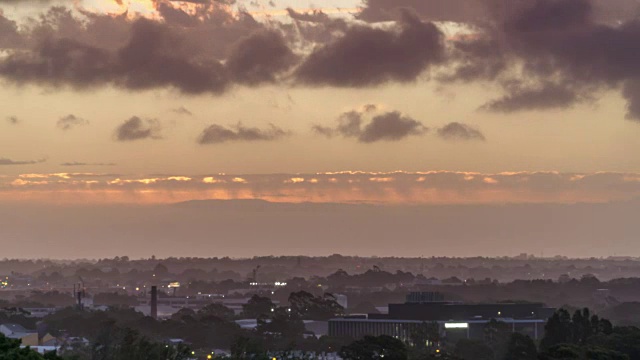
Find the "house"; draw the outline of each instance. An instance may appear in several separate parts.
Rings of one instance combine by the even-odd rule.
[[[7,324],[0,324],[0,333],[1,333],[8,338],[21,340],[21,344],[24,346],[53,346],[58,345],[59,341],[56,338],[49,334],[45,334],[41,338],[36,331],[28,330],[21,325],[15,324],[5,323]]]
[[[25,329],[22,325],[6,323],[4,324],[0,324],[0,332],[6,337],[14,339],[21,339],[21,338],[31,334],[35,334],[36,332]]]

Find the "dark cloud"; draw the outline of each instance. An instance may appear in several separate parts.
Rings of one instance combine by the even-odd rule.
[[[366,104],[365,106],[364,104],[363,111],[366,112],[372,112],[378,110],[378,106],[374,104]]]
[[[369,143],[379,141],[397,141],[413,135],[421,135],[427,132],[428,129],[421,123],[409,117],[403,116],[400,112],[394,111],[373,117],[372,121],[363,128],[362,132],[358,138],[362,142]]]
[[[440,0],[365,0],[363,9],[357,16],[358,19],[369,22],[378,22],[396,20],[400,15],[401,11],[408,8],[412,9],[423,18],[433,21],[445,21],[468,22],[479,20],[487,15],[486,10],[481,1],[471,0],[448,0],[444,1]]]
[[[362,133],[361,127],[363,120],[363,113],[356,111],[351,111],[342,114],[338,120],[338,125],[336,131],[343,136],[348,137],[359,137]]]
[[[161,129],[159,121],[155,119],[142,119],[136,116],[135,115],[116,128],[115,134],[115,139],[118,141],[131,141],[145,139],[159,139]]]
[[[254,34],[240,41],[233,49],[227,61],[226,66],[232,78],[239,83],[251,85],[274,82],[277,75],[291,68],[297,62],[297,57],[286,43],[284,38],[279,32],[273,31],[263,31]]]
[[[628,100],[627,111],[627,119],[636,121],[640,121],[640,79],[636,80],[628,80],[624,86],[623,92],[623,96]]]
[[[57,127],[62,130],[69,130],[75,127],[88,125],[89,121],[71,114],[68,115],[63,117],[58,120],[56,124]]]
[[[62,166],[69,167],[73,167],[92,166],[114,166],[117,164],[113,163],[95,163],[77,162],[67,162],[59,164]]]
[[[224,91],[228,84],[228,80],[222,64],[214,60],[200,61],[189,56],[181,50],[181,40],[166,27],[149,20],[139,20],[134,24],[132,35],[128,44],[118,52],[116,69],[122,69],[119,80],[126,88],[135,89],[146,89],[171,86],[187,93],[201,93],[206,92],[219,93]]]
[[[441,77],[445,81],[494,81],[504,85],[507,95],[486,104],[483,109],[506,112],[525,110],[556,109],[567,108],[581,102],[595,100],[595,95],[603,90],[626,88],[623,94],[628,101],[629,119],[634,117],[634,104],[640,101],[630,87],[634,80],[640,77],[640,52],[637,44],[640,40],[640,21],[634,20],[613,24],[599,21],[597,1],[581,0],[548,0],[514,1],[511,6],[505,6],[496,0],[495,16],[500,22],[488,23],[480,27],[477,35],[454,40],[450,61],[453,65],[453,75]],[[527,83],[522,85],[521,78],[527,79]]]
[[[378,22],[389,21],[397,19],[401,11],[406,8],[413,9],[421,18],[433,21],[447,21],[469,23],[478,25],[493,21],[500,21],[512,14],[515,9],[532,3],[536,0],[449,0],[445,1],[441,0],[364,0],[363,10],[357,15],[358,19],[369,22]],[[634,0],[592,0],[591,3],[594,8],[594,17],[598,22],[614,23],[631,20],[640,15],[640,4]]]
[[[14,53],[8,56],[0,62],[0,75],[17,84],[32,83],[54,86],[71,85],[77,88],[83,88],[103,84],[109,80],[112,75],[113,67],[110,63],[110,55],[102,50],[70,40],[51,41],[42,41],[35,53]]]
[[[636,77],[640,72],[636,65],[640,59],[640,53],[634,45],[640,38],[640,26],[636,23],[630,23],[617,27],[613,27],[594,23],[592,19],[592,4],[586,0],[537,0],[534,4],[522,11],[507,22],[504,29],[508,43],[514,54],[524,61],[526,74],[546,81],[551,78],[560,78],[561,86],[550,86],[543,84],[540,91],[530,91],[533,98],[539,98],[544,101],[553,97],[558,97],[560,102],[568,102],[577,98],[561,85],[576,87],[611,86],[629,77]]]
[[[20,123],[20,120],[15,116],[10,116],[6,118],[6,120],[7,122],[12,125],[16,125]]]
[[[452,122],[437,130],[437,135],[446,140],[464,140],[462,141],[477,140],[483,141],[487,140],[481,131],[469,125],[457,122]]]
[[[422,135],[429,130],[421,123],[410,117],[402,115],[400,112],[394,111],[376,115],[371,118],[370,122],[364,125],[365,120],[363,116],[372,111],[369,106],[365,106],[364,111],[351,111],[341,114],[337,121],[338,123],[335,128],[318,125],[313,126],[312,130],[317,133],[329,137],[337,136],[337,135],[348,138],[357,138],[359,142],[366,143],[370,143],[380,141],[398,141],[410,136]]]
[[[271,124],[265,129],[261,129],[253,127],[246,127],[239,122],[237,125],[229,128],[215,124],[205,128],[198,139],[198,144],[218,144],[228,142],[241,142],[264,141],[274,141],[287,136],[291,133]]]
[[[320,135],[326,136],[326,137],[330,138],[336,135],[336,131],[333,128],[320,125],[313,125],[312,127],[312,131]]]
[[[0,13],[0,48],[4,49],[0,63],[0,77],[11,83],[87,89],[110,86],[128,90],[174,89],[186,94],[223,94],[235,85],[254,86],[266,83],[292,83],[312,86],[367,87],[393,82],[412,82],[438,65],[437,79],[442,82],[483,82],[504,85],[505,97],[488,102],[483,109],[507,112],[522,110],[559,109],[592,99],[605,90],[621,90],[628,103],[628,118],[637,118],[640,96],[634,85],[640,78],[640,52],[638,45],[640,38],[639,2],[630,0],[367,0],[359,17],[367,21],[396,21],[385,25],[354,23],[330,16],[320,10],[303,13],[288,9],[291,23],[274,20],[259,22],[244,10],[236,11],[229,1],[190,1],[193,5],[188,13],[169,0],[154,0],[159,19],[132,18],[126,13],[115,16],[53,6],[40,16],[18,24]],[[445,47],[443,34],[431,21],[464,21],[474,25],[472,35],[451,37]],[[513,85],[515,79],[527,79],[526,84]],[[321,127],[315,130],[331,135],[331,131]]]
[[[262,82],[272,79],[274,75],[267,73],[271,69],[279,70],[291,65],[291,50],[282,47],[283,42],[266,44],[260,41],[280,40],[273,36],[251,38],[250,35],[265,29],[265,25],[257,22],[246,12],[232,13],[226,1],[198,1],[193,14],[187,14],[167,1],[159,0],[154,3],[162,20],[137,19],[131,20],[126,13],[120,16],[93,14],[80,10],[82,18],[64,7],[52,7],[39,18],[31,20],[20,28],[13,22],[0,15],[0,47],[11,50],[0,61],[0,76],[16,84],[31,83],[55,87],[67,86],[77,89],[112,86],[133,90],[172,88],[188,94],[212,93],[219,94],[228,89],[233,75],[244,82]],[[240,39],[253,40],[254,49],[235,45]],[[221,63],[234,54],[233,69],[228,69]],[[177,11],[189,18],[192,24],[175,18]],[[290,51],[279,57],[277,51]],[[252,59],[243,59],[243,55],[257,57]]]
[[[335,128],[318,125],[313,126],[312,130],[317,133],[325,136],[329,138],[338,135],[345,137],[359,137],[362,133],[363,114],[367,111],[357,111],[353,111],[345,112],[339,116],[337,121],[338,123]]]
[[[329,85],[345,87],[362,87],[379,85],[389,81],[412,82],[431,65],[441,61],[444,54],[442,34],[434,24],[422,22],[409,12],[405,12],[398,28],[389,30],[362,26],[355,26],[349,29],[344,36],[334,42],[319,48],[309,55],[296,71],[296,77],[299,82],[310,85]]]
[[[332,21],[331,17],[330,17],[325,13],[321,10],[312,10],[306,13],[298,12],[291,8],[287,8],[286,10],[289,16],[293,19],[299,21],[315,23],[326,23]]]
[[[172,112],[177,114],[189,116],[193,116],[193,114],[190,110],[183,106],[181,106],[177,108],[171,110]]]
[[[9,19],[5,17],[0,9],[0,48],[14,48],[21,47],[24,39],[18,30],[18,26],[16,22]]]
[[[509,94],[501,98],[489,102],[480,108],[484,110],[507,113],[516,111],[531,110],[559,109],[568,108],[580,100],[580,96],[574,91],[564,86],[548,83],[532,88],[511,88]]]
[[[228,81],[223,65],[216,61],[200,61],[181,51],[181,43],[179,37],[173,35],[167,27],[149,20],[139,19],[133,26],[129,42],[115,53],[69,39],[47,39],[37,45],[33,52],[12,54],[0,62],[0,75],[16,83],[31,82],[58,87],[66,85],[78,88],[112,85],[134,90],[171,87],[186,93],[221,92],[227,87]]]
[[[27,161],[17,161],[6,158],[0,157],[0,166],[7,165],[28,165],[42,163],[46,161],[46,159],[33,160]]]
[[[349,28],[349,23],[343,19],[329,16],[321,10],[312,10],[308,12],[298,12],[288,7],[287,11],[289,16],[293,21],[294,34],[297,35],[294,39],[315,44],[326,44],[334,41],[343,35]]]
[[[449,69],[449,73],[439,74],[438,79],[443,82],[459,81],[463,82],[482,81],[493,81],[497,79],[510,68],[510,60],[507,54],[507,49],[495,38],[482,36],[476,38],[464,39],[453,42],[451,51],[449,55],[451,61],[453,59],[453,66]]]

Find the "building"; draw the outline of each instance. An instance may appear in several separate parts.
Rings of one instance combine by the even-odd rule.
[[[44,308],[23,308],[23,310],[29,313],[28,317],[31,317],[42,318],[46,316],[50,315],[56,312],[59,309],[55,308],[46,307]]]
[[[389,304],[389,314],[369,314],[364,316],[330,319],[329,324],[329,335],[334,336],[361,338],[367,335],[377,336],[386,334],[408,342],[414,330],[426,323],[437,323],[441,335],[451,341],[463,338],[483,339],[485,326],[492,320],[501,322],[512,331],[527,335],[534,339],[538,339],[543,336],[545,323],[555,310],[538,303],[508,303],[486,304],[469,304],[446,301],[440,294],[432,293],[411,293],[404,304]]]
[[[8,323],[4,324],[0,324],[0,333],[9,338],[16,339],[20,339],[29,335],[36,333],[35,331],[30,331],[26,329],[20,325],[16,324],[11,324]]]
[[[187,308],[196,311],[208,305],[215,303],[221,304],[234,311],[236,315],[240,314],[243,310],[243,306],[249,302],[250,298],[232,298],[210,294],[200,294],[195,296],[179,297],[157,297],[156,302],[157,317],[163,319],[168,318],[183,308]],[[147,316],[151,316],[152,312],[151,299],[150,297],[138,298],[139,305],[135,307],[135,310],[142,313]],[[274,301],[274,304],[278,305],[278,301]]]
[[[57,345],[58,341],[57,339],[49,334],[44,334],[40,335],[35,331],[28,330],[20,325],[14,324],[0,324],[0,333],[7,337],[7,338],[21,340],[21,344],[25,346],[53,346]]]

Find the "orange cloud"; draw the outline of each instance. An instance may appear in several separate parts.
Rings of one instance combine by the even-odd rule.
[[[175,175],[147,177],[132,177],[85,173],[53,174],[25,174],[0,178],[0,201],[11,202],[78,203],[90,204],[99,203],[151,204],[210,199],[260,199],[278,202],[321,202],[395,204],[460,204],[604,202],[631,199],[640,195],[640,174],[628,173],[583,173],[533,172],[478,174],[442,171],[374,173],[349,171],[345,172],[290,175],[285,174],[193,176]]]

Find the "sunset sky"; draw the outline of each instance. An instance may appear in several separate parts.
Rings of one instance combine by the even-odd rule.
[[[0,0],[0,98],[0,201],[4,204],[39,206],[65,205],[100,206],[111,204],[152,205],[207,199],[260,199],[279,202],[361,203],[402,205],[588,203],[631,201],[640,193],[640,80],[640,4],[637,0],[327,0],[321,2],[302,0],[179,0]]]

